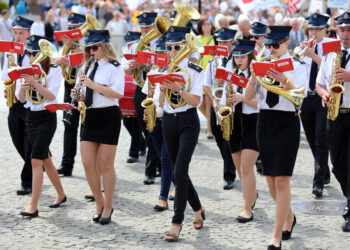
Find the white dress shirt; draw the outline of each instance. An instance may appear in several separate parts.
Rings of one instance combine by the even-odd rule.
[[[109,87],[114,91],[121,95],[124,95],[124,91],[125,79],[123,67],[119,66],[117,67],[111,63],[105,58],[101,58],[103,59],[98,60],[98,67],[95,74],[93,81],[98,84]],[[95,90],[93,90],[93,104],[88,108],[100,108],[114,106],[119,106],[119,102],[117,98],[107,97]],[[88,71],[87,76],[89,76],[94,67],[94,63],[92,63]],[[86,87],[83,87],[81,91],[86,96]],[[78,76],[78,83],[80,80],[81,75]]]
[[[46,110],[45,106],[49,104],[53,104],[57,103],[57,97],[62,80],[61,68],[59,66],[55,65],[54,67],[51,67],[47,76],[47,85],[48,90],[56,97],[52,100],[46,100],[42,103],[37,105],[33,104],[29,99],[25,92],[25,96],[26,102],[24,105],[25,108],[29,108],[32,111],[39,111]],[[15,94],[18,100],[19,98],[20,86],[24,81],[25,80],[21,79],[21,84],[17,84],[16,86],[16,90]],[[45,79],[43,76],[41,80],[41,85],[45,87]],[[37,90],[37,95],[41,94]]]
[[[212,89],[215,82],[215,76],[216,72],[215,65],[215,60],[213,59],[211,60],[210,60],[207,68],[204,74],[205,74],[204,79],[204,86],[206,86]],[[218,59],[217,64],[218,62],[217,68],[222,67],[224,57],[220,56]],[[230,60],[227,64],[231,65],[232,68],[232,61]]]
[[[295,110],[293,103],[291,102],[286,98],[280,95],[278,95],[279,99],[279,102],[274,107],[270,108],[266,102],[267,92],[268,90],[261,86],[260,86],[258,82],[257,83],[257,92],[259,93],[258,100],[259,104],[258,107],[260,111],[260,109],[267,110],[274,110],[283,111],[294,112]],[[305,86],[307,81],[306,76],[306,64],[301,64],[301,63],[297,61],[292,59],[294,70],[292,71],[284,72],[284,73],[293,84],[296,88],[303,86]],[[280,59],[291,58],[291,57],[287,51],[286,53],[279,58]]]
[[[191,89],[188,91],[192,94],[200,97],[200,102],[197,107],[201,104],[202,100],[202,96],[204,79],[204,71],[199,65],[198,67],[202,69],[201,72],[199,72],[193,69],[188,66],[189,62],[189,61],[188,57],[181,62],[179,66],[186,69],[189,73],[189,75],[191,82]],[[169,103],[167,99],[165,97],[163,109],[165,113],[175,113],[184,112],[191,108],[194,108],[194,106],[190,104],[186,103],[184,106],[177,108],[174,109]],[[185,89],[188,90],[189,82],[189,80],[186,73],[181,70],[180,72],[184,74],[186,82]]]
[[[330,91],[331,84],[332,78],[333,65],[336,54],[334,51],[323,56],[319,71],[317,77],[316,82],[323,86],[326,86],[327,90]],[[350,108],[350,82],[344,82],[343,84],[344,88],[343,97],[343,103],[339,106],[342,108]],[[345,67],[346,71],[350,71],[350,63],[348,62]],[[350,48],[347,49],[348,53],[347,56],[349,56],[350,54]],[[341,56],[340,59],[341,61]]]

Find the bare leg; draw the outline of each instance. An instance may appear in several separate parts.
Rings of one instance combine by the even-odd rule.
[[[96,162],[99,167],[97,168],[101,169],[102,175],[103,183],[105,198],[103,212],[101,216],[103,218],[107,218],[110,216],[113,204],[113,196],[116,183],[116,175],[114,167],[114,162],[116,151],[117,145],[112,145],[100,144],[99,149],[98,147]]]
[[[239,177],[242,182],[242,178],[241,169],[239,166],[241,166],[241,151],[238,152],[234,153],[233,152],[232,157],[233,161],[235,166],[237,166],[236,169]]]
[[[81,154],[85,172],[90,188],[94,196],[96,203],[96,214],[101,214],[104,206],[104,200],[101,189],[101,180],[96,164],[96,158],[99,145],[100,144],[92,142],[86,141],[82,141],[81,144]]]
[[[50,154],[49,157],[47,159],[43,160],[43,164],[45,168],[45,171],[51,182],[56,190],[57,194],[57,195],[56,199],[54,203],[56,204],[61,202],[64,199],[65,195],[59,176],[55,167],[54,166]]]
[[[38,159],[33,159],[31,160],[32,164],[32,197],[29,205],[26,209],[25,211],[31,213],[35,212],[38,208],[38,201],[40,197],[42,185],[43,183],[43,171],[42,167],[43,165],[43,161]]]

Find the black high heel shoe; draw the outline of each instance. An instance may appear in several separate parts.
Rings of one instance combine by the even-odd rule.
[[[280,246],[278,246],[278,247],[272,244],[268,246],[267,250],[281,250],[282,248],[281,249],[282,245],[282,242],[280,242]]]
[[[51,208],[58,208],[61,204],[66,202],[67,201],[67,197],[65,196],[63,200],[60,202],[55,204],[55,203],[48,206]]]
[[[21,215],[25,217],[30,217],[31,218],[38,217],[39,212],[38,211],[37,209],[35,212],[31,213],[25,211],[21,211],[20,214]]]
[[[100,217],[99,223],[102,225],[105,225],[110,223],[111,221],[111,217],[113,213],[114,209],[113,211],[113,207],[112,209],[109,217],[106,218]]]
[[[294,218],[292,226],[291,231],[287,231],[286,229],[286,231],[282,231],[282,240],[289,240],[291,237],[292,232],[294,227],[296,223],[296,217],[294,214]]]

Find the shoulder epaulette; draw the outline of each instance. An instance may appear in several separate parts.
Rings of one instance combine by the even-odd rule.
[[[116,67],[120,66],[120,63],[116,60],[111,60],[110,63],[114,65]]]
[[[189,62],[188,65],[188,67],[198,72],[199,73],[204,69],[200,66],[191,62]]]

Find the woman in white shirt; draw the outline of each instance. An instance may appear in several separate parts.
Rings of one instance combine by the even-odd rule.
[[[254,171],[254,165],[259,155],[258,150],[256,136],[256,128],[258,113],[258,108],[257,110],[258,101],[256,97],[248,101],[245,97],[245,88],[235,85],[234,86],[234,93],[229,95],[228,100],[226,98],[227,89],[226,86],[221,101],[225,104],[229,101],[230,103],[234,104],[233,110],[234,114],[234,125],[230,140],[230,148],[235,166],[242,182],[242,191],[244,203],[243,211],[235,219],[240,223],[245,223],[253,220],[253,209],[258,195],[256,189],[256,181]],[[227,64],[228,70],[235,70],[235,73],[245,78],[249,78],[251,74],[249,67],[253,59],[255,59],[254,53],[255,41],[237,39],[234,45],[233,52],[232,51],[233,57],[232,63]]]
[[[50,65],[50,57],[46,57],[40,64],[47,77],[47,89],[45,86],[45,78],[43,77],[41,82],[39,82],[29,75],[21,75],[24,80],[21,85],[16,85],[16,95],[20,102],[25,103],[25,107],[29,109],[26,122],[28,132],[32,146],[31,159],[33,173],[32,194],[32,198],[30,203],[26,210],[19,213],[23,216],[30,217],[38,217],[38,203],[41,191],[43,180],[43,167],[44,165],[45,171],[56,190],[57,194],[55,202],[48,207],[54,208],[58,207],[67,200],[56,169],[53,164],[49,147],[56,129],[57,123],[56,113],[52,113],[44,108],[48,104],[57,103],[57,97],[62,77],[60,68],[56,65]],[[39,40],[45,38],[33,35],[29,37],[26,51],[31,61],[40,50],[39,44]],[[44,102],[31,102],[40,100],[39,96],[44,98]],[[32,95],[28,94],[31,88],[35,89],[31,91]]]
[[[118,61],[116,61],[117,56],[112,46],[109,42],[110,37],[108,30],[89,30],[85,40],[85,64],[82,68],[85,70],[88,59],[92,56],[94,57],[94,62],[89,69],[86,75],[80,76],[78,80],[83,87],[79,97],[79,102],[84,100],[86,108],[86,117],[81,129],[81,155],[87,179],[96,202],[96,212],[93,218],[93,222],[98,222],[103,225],[111,222],[113,198],[116,180],[116,174],[114,168],[114,161],[120,132],[121,122],[121,113],[119,109],[119,99],[124,95],[124,72]],[[101,190],[101,174],[103,179],[104,197]]]
[[[176,191],[174,205],[174,215],[172,219],[172,225],[169,231],[166,233],[165,240],[170,241],[177,241],[182,227],[182,223],[184,219],[184,212],[188,201],[194,212],[194,219],[193,224],[195,229],[201,229],[203,225],[203,220],[205,220],[205,214],[197,193],[188,174],[191,158],[197,144],[200,129],[200,125],[196,107],[200,106],[203,88],[204,76],[203,68],[190,62],[188,56],[175,67],[175,72],[183,75],[186,81],[185,85],[172,81],[164,81],[161,89],[160,100],[164,99],[163,112],[163,134],[170,160],[172,164]],[[171,26],[167,32],[166,39],[167,49],[172,59],[184,48],[186,40],[185,35],[190,32],[190,28]],[[191,81],[191,89],[188,88]]]

